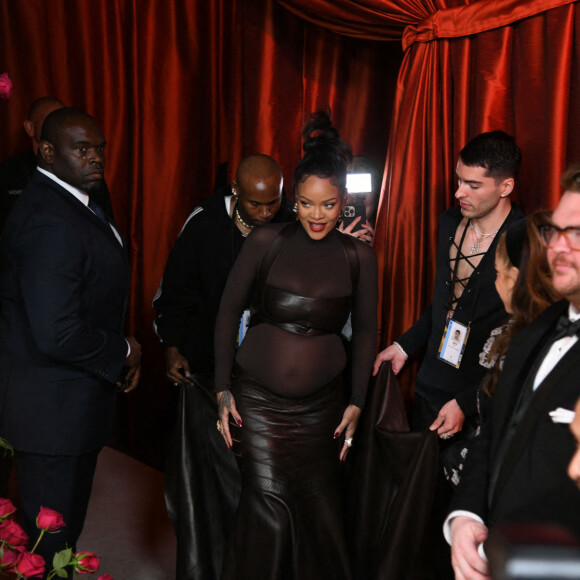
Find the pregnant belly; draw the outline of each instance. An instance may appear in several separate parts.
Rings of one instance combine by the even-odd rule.
[[[253,376],[263,385],[279,395],[290,397],[301,397],[313,394],[342,372],[346,363],[346,355],[340,337],[334,334],[306,337],[293,334],[268,324],[261,324],[250,329],[240,348],[237,359],[238,364]]]

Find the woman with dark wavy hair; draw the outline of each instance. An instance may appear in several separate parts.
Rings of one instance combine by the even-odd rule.
[[[335,580],[351,578],[341,507],[339,468],[353,442],[374,359],[376,341],[377,269],[374,249],[336,229],[346,197],[346,175],[352,152],[325,115],[318,113],[304,129],[304,155],[295,171],[296,223],[264,225],[249,236],[233,268],[222,299],[216,327],[216,389],[219,407],[218,426],[229,449],[235,449],[242,475],[242,494],[223,571],[223,578],[279,579],[331,578]],[[340,334],[351,311],[353,328],[351,390],[346,399],[340,380],[347,359]],[[236,355],[234,344],[241,312],[249,301],[251,305],[251,319],[248,331]]]

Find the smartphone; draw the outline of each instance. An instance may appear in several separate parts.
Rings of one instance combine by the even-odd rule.
[[[358,216],[362,219],[358,222],[353,229],[353,232],[362,229],[362,225],[366,223],[366,210],[364,202],[364,197],[361,195],[355,195],[354,204],[349,204],[344,207],[343,220],[343,224],[345,228],[351,224]]]

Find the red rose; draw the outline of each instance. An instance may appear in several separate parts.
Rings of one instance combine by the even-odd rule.
[[[102,575],[101,575],[96,579],[98,580],[114,580],[112,576],[107,573],[106,573]]]
[[[65,526],[64,522],[63,517],[60,513],[53,510],[49,508],[46,508],[41,506],[40,511],[37,517],[36,522],[38,528],[43,529],[49,532],[54,532]]]
[[[27,535],[19,525],[12,520],[7,519],[0,523],[0,540],[13,547],[25,545],[27,544],[29,539]]]
[[[91,574],[97,571],[99,566],[99,559],[94,553],[90,552],[80,552],[75,555],[75,559],[74,563],[75,571],[81,574]]]
[[[12,88],[12,83],[7,73],[2,73],[0,76],[0,97],[7,99],[11,96]]]
[[[11,572],[13,569],[13,565],[16,563],[20,556],[20,552],[11,549],[7,547],[4,547],[0,549],[1,558],[0,556],[0,568],[7,571]]]
[[[42,576],[45,571],[45,562],[42,556],[29,552],[24,552],[18,561],[14,566],[14,571],[26,578]]]
[[[15,506],[12,503],[9,499],[0,498],[0,519],[4,519],[9,516],[13,514],[16,510]]]

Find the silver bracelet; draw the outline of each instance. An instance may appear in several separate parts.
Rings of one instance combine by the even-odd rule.
[[[405,357],[405,359],[408,359],[408,355],[407,354],[398,342],[393,342],[393,346],[399,351],[399,353]]]

